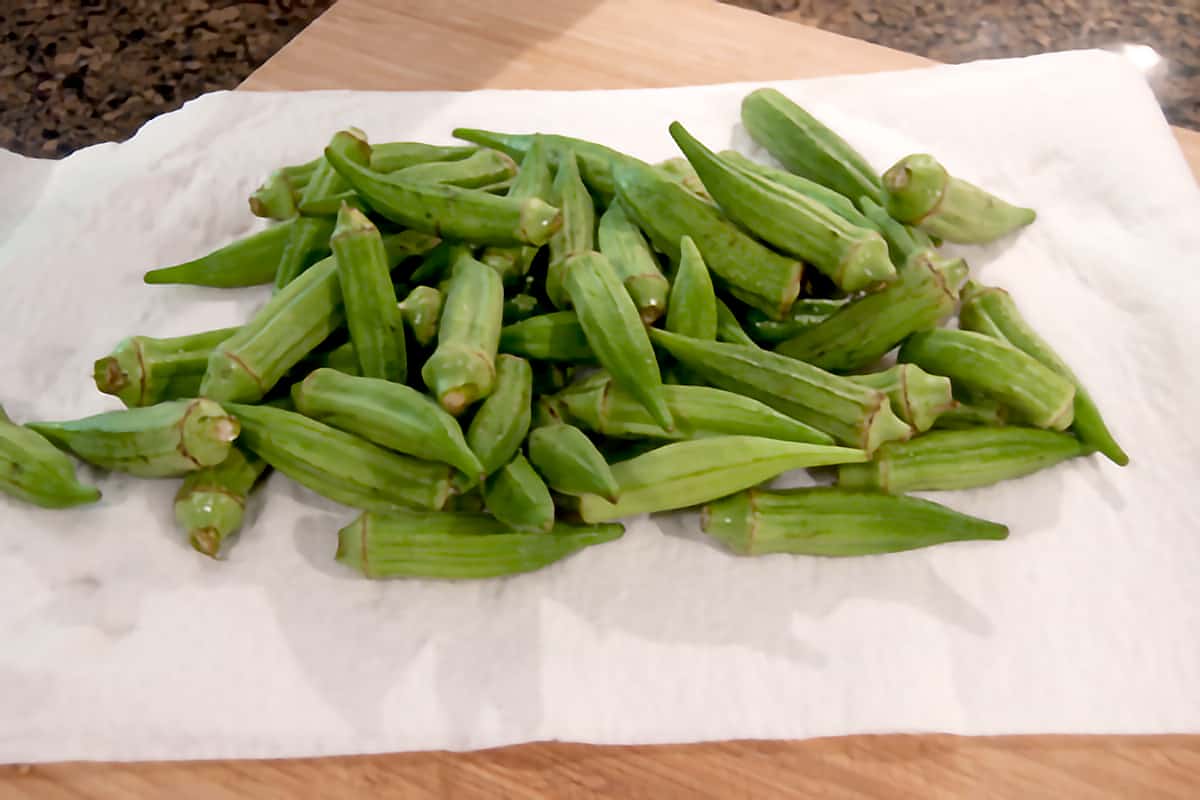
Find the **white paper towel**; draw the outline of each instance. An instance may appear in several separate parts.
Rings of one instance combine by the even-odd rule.
[[[1009,288],[1026,315],[1084,378],[1134,462],[1123,471],[1096,457],[1004,485],[939,497],[959,509],[1010,524],[1011,539],[862,559],[735,558],[704,541],[691,514],[638,519],[623,538],[530,576],[473,583],[368,582],[333,562],[334,532],[354,515],[276,476],[252,504],[246,529],[226,562],[214,563],[190,551],[171,521],[173,481],[146,482],[81,470],[105,491],[101,506],[57,513],[0,499],[0,760],[266,757],[490,746],[543,738],[606,743],[674,742],[737,737],[799,737],[881,731],[1020,732],[1159,732],[1200,730],[1200,435],[1196,432],[1200,375],[1191,344],[1200,302],[1200,194],[1150,93],[1135,70],[1105,53],[1074,53],[912,72],[774,84],[842,133],[881,169],[912,150],[934,152],[957,174],[1040,211],[1037,223],[1012,240],[968,252],[977,278]],[[143,270],[201,254],[255,227],[244,200],[270,167],[309,159],[340,126],[358,125],[375,139],[447,140],[454,125],[562,132],[595,139],[653,160],[675,154],[665,126],[676,118],[709,145],[756,151],[736,122],[747,84],[647,91],[558,92],[214,94],[151,122],[129,143],[94,146],[55,164],[0,155],[0,399],[17,420],[67,418],[115,407],[90,384],[91,361],[127,334],[174,335],[241,322],[267,293],[142,286]]]

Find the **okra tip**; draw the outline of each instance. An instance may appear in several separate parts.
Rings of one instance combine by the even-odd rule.
[[[194,550],[213,559],[217,559],[221,544],[221,536],[215,528],[205,527],[189,531],[189,541]]]
[[[376,227],[362,211],[343,200],[340,207],[331,239],[336,240],[355,235],[376,232]]]
[[[520,227],[519,234],[522,240],[534,245],[543,245],[562,227],[563,219],[560,209],[547,203],[539,198],[533,197],[524,200],[521,207],[519,222]]]
[[[98,390],[105,394],[117,395],[130,384],[129,376],[116,357],[110,355],[95,361],[93,375],[95,384]]]
[[[933,156],[926,154],[913,154],[902,159],[884,173],[883,182],[886,193],[886,205],[888,213],[897,220],[910,224],[917,224],[937,208],[949,180],[948,172]]]

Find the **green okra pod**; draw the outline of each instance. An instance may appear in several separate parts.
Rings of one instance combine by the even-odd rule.
[[[290,224],[288,241],[276,265],[274,277],[276,289],[282,289],[304,271],[330,253],[329,240],[334,228],[334,221],[328,218],[318,217],[299,217]]]
[[[718,210],[647,167],[619,167],[614,175],[620,201],[626,213],[648,235],[654,246],[678,263],[680,254],[679,243],[684,235],[691,236],[712,273],[735,297],[774,316],[785,314],[799,294],[803,272],[802,262],[781,256],[741,231]]]
[[[436,339],[444,297],[438,289],[428,286],[415,286],[398,306],[402,319],[412,333],[415,340],[422,346],[428,346]]]
[[[957,406],[952,391],[951,381],[943,376],[930,374],[913,364],[899,364],[881,372],[849,376],[850,380],[882,391],[887,395],[894,411],[918,433],[930,430],[940,415]]]
[[[0,406],[0,491],[30,503],[47,508],[66,508],[96,502],[102,497],[97,488],[83,484],[77,478],[74,466],[68,457],[44,437],[30,428],[15,425]]]
[[[73,421],[28,423],[28,427],[84,461],[99,467],[148,478],[180,476],[222,462],[227,456],[232,443],[239,435],[239,422],[216,403],[207,399],[170,401],[147,407],[108,412]]]
[[[299,413],[397,452],[452,465],[469,478],[480,479],[484,471],[480,461],[468,445],[458,422],[424,394],[403,384],[375,378],[350,376],[330,369],[317,369],[292,388],[293,403]]]
[[[224,542],[241,528],[248,495],[266,468],[265,461],[234,446],[222,463],[188,474],[175,498],[174,511],[176,522],[188,536],[189,542],[196,551],[213,558],[218,557]]]
[[[561,224],[560,210],[536,198],[516,200],[479,191],[438,184],[427,184],[400,180],[362,166],[333,148],[326,148],[326,158],[375,211],[394,222],[416,230],[481,244],[508,245],[545,243]],[[366,142],[360,142],[360,149],[368,149]]]
[[[848,197],[822,184],[797,174],[756,162],[739,152],[732,150],[723,150],[718,155],[726,164],[743,172],[759,176],[819,202],[851,224],[861,227],[873,227],[864,215]]]
[[[405,508],[441,509],[450,494],[451,468],[445,464],[418,459],[385,449],[363,439],[297,413],[268,406],[229,404],[229,409],[242,423],[241,444],[286,476],[320,495],[352,507],[373,511],[389,511]]]
[[[488,511],[512,530],[540,533],[548,533],[554,526],[554,505],[548,486],[519,451],[508,463],[488,478],[483,487],[483,496]]]
[[[532,295],[522,293],[507,298],[504,303],[502,321],[505,326],[511,325],[534,316],[540,308],[540,301]]]
[[[580,176],[574,151],[568,150],[560,156],[556,175],[553,183],[551,201],[562,211],[562,225],[549,241],[549,260],[545,281],[546,294],[557,309],[563,309],[569,307],[570,299],[564,287],[567,261],[575,255],[592,251],[595,243],[595,212],[592,199]]]
[[[464,252],[455,262],[440,320],[437,347],[422,369],[422,378],[444,409],[454,415],[460,414],[471,404],[488,396],[492,390],[495,378],[495,360],[500,336],[504,297],[500,276],[493,270]]]
[[[554,491],[570,495],[596,494],[612,502],[617,501],[619,490],[609,465],[602,454],[582,430],[570,424],[556,424],[535,428],[529,435],[528,447],[529,459],[534,467]]]
[[[537,137],[521,160],[520,169],[505,196],[515,200],[523,200],[527,198],[537,198],[550,203],[553,196],[553,175],[545,146]],[[479,260],[497,270],[503,279],[510,281],[527,273],[539,247],[525,246],[503,248],[491,247],[485,249]]]
[[[668,330],[693,338],[715,340],[718,326],[716,298],[710,274],[702,256],[690,236],[683,236],[680,245],[680,258],[670,293],[665,325]]]
[[[992,398],[973,398],[969,400],[956,399],[953,405],[938,416],[933,425],[934,429],[960,429],[976,427],[999,427],[1007,424],[1009,420],[1009,413],[1007,408]]]
[[[528,432],[531,424],[532,384],[532,370],[528,362],[516,356],[501,354],[496,358],[496,379],[494,391],[481,405],[471,422],[466,435],[468,445],[478,458],[486,475],[490,475],[512,459]]]
[[[463,188],[480,188],[516,177],[518,170],[516,162],[509,156],[496,150],[484,148],[478,150],[465,158],[446,161],[427,162],[406,167],[391,173],[398,179],[408,181],[451,185]]]
[[[619,539],[625,529],[619,524],[577,526],[558,523],[549,532],[527,533],[514,531],[497,519],[485,514],[465,512],[409,512],[383,514],[367,513],[339,532],[336,559],[370,578],[408,577],[442,579],[480,579],[517,574],[537,570],[590,546]]]
[[[118,397],[127,407],[150,406],[166,400],[196,397],[212,350],[236,333],[239,328],[231,327],[174,338],[158,338],[135,336],[122,340],[109,355],[94,362],[94,381],[99,391]]]
[[[249,196],[249,204],[251,213],[258,217],[279,220],[293,219],[298,214],[297,203],[301,187],[297,186],[284,169],[272,171],[264,183]]]
[[[949,377],[954,384],[974,393],[994,397],[1037,427],[1064,430],[1072,424],[1075,386],[1031,356],[1005,341],[978,333],[960,330],[936,329],[915,334],[905,341],[899,352],[899,361],[916,364],[931,373]]]
[[[392,173],[416,165],[434,162],[446,162],[463,160],[478,152],[479,148],[472,146],[446,145],[433,145],[416,142],[387,142],[371,146],[369,166],[372,170],[382,173]]]
[[[598,250],[607,257],[633,300],[643,321],[650,325],[665,312],[670,285],[662,273],[657,259],[652,252],[641,231],[629,218],[621,204],[615,202],[610,204],[600,218],[597,235]]]
[[[568,260],[565,287],[575,309],[591,350],[608,372],[643,404],[657,424],[668,430],[675,427],[662,392],[662,378],[654,351],[637,309],[607,259],[601,253],[591,252],[575,256]]]
[[[785,490],[750,489],[709,503],[703,510],[702,529],[741,556],[780,553],[838,557],[891,553],[958,541],[1007,539],[1008,527],[960,513],[930,501],[916,498],[828,487]]]
[[[1116,464],[1123,466],[1130,460],[1106,426],[1095,403],[1085,388],[1066,363],[1028,324],[1018,310],[1010,295],[1002,289],[994,287],[982,287],[969,282],[964,292],[959,321],[961,329],[982,333],[1006,341],[1026,353],[1075,386],[1074,413],[1072,429],[1083,442],[1102,453]]]
[[[664,385],[664,394],[676,425],[675,431],[667,431],[655,423],[641,404],[607,375],[602,373],[586,381],[572,385],[557,396],[571,419],[602,435],[615,438],[685,439],[724,435],[742,435],[816,444],[834,444],[832,437],[773,409],[753,398],[706,386]]]
[[[918,229],[897,221],[888,214],[887,210],[870,198],[861,196],[858,201],[863,214],[872,226],[879,231],[887,243],[890,257],[897,267],[901,268],[918,253],[934,248],[934,244],[928,234]]]
[[[954,312],[958,298],[958,287],[966,276],[967,266],[961,259],[948,260],[939,258],[933,251],[924,251],[902,268],[899,279],[877,291],[855,299],[817,325],[801,332],[776,346],[776,352],[838,373],[868,368],[913,332],[932,328]]]
[[[499,351],[534,360],[577,362],[594,362],[595,357],[578,316],[575,311],[560,311],[536,316],[505,326],[501,331]]]
[[[1086,447],[1071,435],[1041,429],[1018,427],[994,427],[932,431],[905,442],[893,442],[881,447],[869,463],[839,466],[838,485],[849,489],[867,489],[895,493],[924,490],[949,490],[973,488],[1027,475],[1088,452]]]
[[[143,280],[148,284],[180,284],[224,288],[237,288],[269,283],[274,280],[277,265],[298,220],[290,220],[281,224],[271,226],[235,241],[199,258],[172,266],[151,270],[145,273]]]
[[[849,303],[854,297],[848,297],[832,299],[824,298],[804,298],[797,300],[783,319],[773,319],[757,309],[750,309],[745,316],[746,327],[752,342],[770,345],[778,344],[803,333],[815,327],[825,321]]]
[[[949,242],[982,244],[993,241],[1033,222],[1037,215],[1033,210],[1012,205],[968,182],[954,177],[932,156],[925,154],[913,154],[902,159],[884,174],[885,205],[889,214],[894,218]]]
[[[363,377],[403,382],[407,375],[407,360],[403,320],[390,275],[389,264],[380,233],[367,217],[358,210],[343,205],[331,243],[337,264],[338,280],[343,300],[347,325]]]
[[[693,137],[678,122],[670,125],[670,133],[699,174],[714,199],[733,220],[783,252],[810,263],[830,277],[838,287],[846,291],[856,291],[877,282],[891,280],[896,274],[883,238],[874,230],[852,224],[820,202],[757,174],[744,171],[727,163]]]
[[[685,366],[716,387],[749,396],[833,437],[837,442],[872,453],[883,442],[910,436],[910,427],[895,415],[886,396],[881,392],[827,372],[815,366],[754,347],[691,339],[664,331],[651,330],[652,339]]]
[[[844,140],[802,108],[774,89],[764,88],[752,92],[743,99],[740,119],[751,137],[789,170],[831,188],[850,198],[857,198],[864,195],[878,202],[882,199],[881,180],[867,161]]]
[[[755,342],[746,332],[739,321],[736,315],[721,298],[717,296],[716,300],[717,314],[717,340],[728,343],[755,346]]]
[[[619,489],[619,502],[612,503],[596,495],[581,497],[580,514],[585,522],[601,522],[635,514],[670,510],[699,505],[755,485],[794,469],[863,461],[867,456],[860,450],[744,436],[720,436],[672,443],[611,466]]]

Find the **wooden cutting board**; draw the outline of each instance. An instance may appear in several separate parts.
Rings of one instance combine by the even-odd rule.
[[[413,798],[756,798],[777,796],[966,798],[1194,797],[1200,795],[1200,736],[1073,736],[959,737],[938,734],[840,737],[802,741],[746,741],[651,747],[610,747],[541,743],[463,754],[433,752],[344,758],[141,764],[72,763],[0,768],[0,798],[158,798],[220,800],[237,797],[302,798],[396,797]],[[348,89],[599,88],[650,87],[905,69],[931,64],[922,58],[704,0],[505,0],[398,0],[343,0],[244,82],[247,90]],[[1200,175],[1200,133],[1176,130],[1193,170]]]

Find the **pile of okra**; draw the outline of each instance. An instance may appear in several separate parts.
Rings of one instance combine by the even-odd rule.
[[[675,122],[668,129],[683,156],[654,165],[593,142],[563,136],[457,129],[462,147],[399,142],[371,145],[358,129],[339,131],[314,161],[276,169],[250,198],[251,211],[275,224],[195,260],[146,273],[145,282],[232,288],[273,283],[274,294],[244,325],[174,338],[129,337],[95,363],[95,385],[127,407],[76,421],[15,424],[0,412],[0,490],[45,507],[95,503],[101,493],[78,480],[68,453],[96,467],[148,478],[182,478],[174,514],[196,551],[218,558],[240,527],[247,498],[270,469],[360,514],[337,534],[336,559],[370,577],[484,578],[533,570],[622,535],[624,516],[702,506],[702,528],[736,554],[859,555],[901,551],[950,541],[1004,539],[1007,528],[904,493],[964,489],[1016,478],[1097,451],[1121,466],[1128,461],[1070,368],[1026,322],[1005,290],[971,281],[966,261],[940,252],[941,243],[989,243],[1033,222],[1035,215],[951,174],[930,154],[907,155],[880,176],[848,143],[778,91],[761,88],[743,99],[742,124],[783,168],[768,167],[733,151],[714,152]],[[835,485],[782,490],[765,487],[782,472],[834,466]]]

